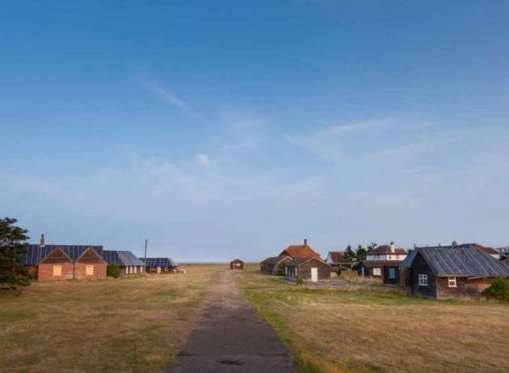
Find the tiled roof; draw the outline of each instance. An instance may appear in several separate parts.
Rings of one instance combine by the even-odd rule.
[[[302,257],[307,258],[311,257],[320,258],[320,255],[312,249],[309,245],[305,244],[301,245],[291,245],[281,252],[280,256],[286,256],[284,255],[290,256],[293,258],[297,258]]]
[[[373,249],[369,249],[367,253],[367,255],[405,255],[406,253],[405,249],[395,247],[391,249],[391,245],[381,245]]]
[[[483,251],[478,249],[475,245],[461,245],[453,247],[429,247],[417,248],[414,257],[418,254],[422,256],[431,269],[434,275],[439,277],[446,276],[483,277],[495,277],[500,276],[505,277],[509,277],[509,265],[492,257]]]
[[[79,245],[47,245],[43,246],[37,245],[27,245],[27,252],[23,259],[22,265],[34,266],[38,265],[40,261],[49,255],[53,250],[57,248],[62,249],[65,253],[68,256],[74,261],[80,257],[87,249],[91,248],[95,250],[101,256],[103,251],[103,246]]]
[[[333,263],[340,263],[344,261],[344,251],[331,251],[327,254],[329,255]]]
[[[102,255],[105,260],[111,265],[124,266],[144,266],[144,263],[139,259],[130,251],[123,251],[105,250]]]
[[[149,267],[177,267],[177,265],[172,259],[168,258],[147,258],[146,261],[146,265]],[[143,262],[145,262],[145,258],[138,258]]]
[[[298,258],[294,258],[286,264],[291,266],[293,266],[291,265],[297,266],[312,260],[318,261],[326,265],[328,265],[319,258],[313,257],[296,257]]]

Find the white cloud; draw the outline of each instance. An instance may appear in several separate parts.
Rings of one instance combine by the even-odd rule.
[[[168,88],[164,88],[160,85],[142,78],[141,81],[145,88],[154,94],[160,99],[170,104],[176,108],[183,113],[196,120],[200,122],[206,123],[207,119],[185,101],[179,97]]]

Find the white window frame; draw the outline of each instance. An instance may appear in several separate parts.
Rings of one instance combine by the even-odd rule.
[[[52,270],[52,276],[55,277],[61,277],[62,275],[63,269],[63,265],[57,264],[59,265],[53,265]]]
[[[448,287],[451,288],[457,288],[457,278],[455,277],[448,277]]]
[[[94,275],[94,271],[95,271],[94,265],[86,265],[86,272],[85,272],[87,276],[92,276]]]
[[[372,275],[375,276],[382,276],[382,269],[379,267],[374,267],[372,270]]]
[[[418,285],[424,287],[425,287],[429,286],[428,277],[428,275],[426,274],[418,274]]]

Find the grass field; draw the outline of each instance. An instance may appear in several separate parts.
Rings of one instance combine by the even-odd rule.
[[[254,266],[236,277],[246,296],[262,316],[266,318],[292,350],[298,361],[302,371],[317,372],[500,372],[509,372],[508,344],[509,338],[509,306],[494,303],[464,302],[449,302],[419,299],[401,295],[396,291],[371,290],[313,289],[287,284],[280,279],[258,273]]]
[[[126,279],[113,279],[86,282],[70,281],[55,283],[35,283],[28,287],[21,296],[0,296],[0,371],[7,372],[110,372],[114,371],[133,372],[159,371],[173,362],[176,354],[187,336],[198,309],[198,303],[208,284],[213,271],[222,269],[218,266],[210,267],[186,267],[187,274],[159,275]]]

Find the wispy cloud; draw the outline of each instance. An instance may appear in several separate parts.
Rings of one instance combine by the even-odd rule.
[[[169,89],[162,86],[154,82],[148,80],[144,78],[139,78],[145,88],[151,92],[155,95],[161,100],[170,104],[183,113],[196,120],[205,123],[209,121],[195,109]]]

